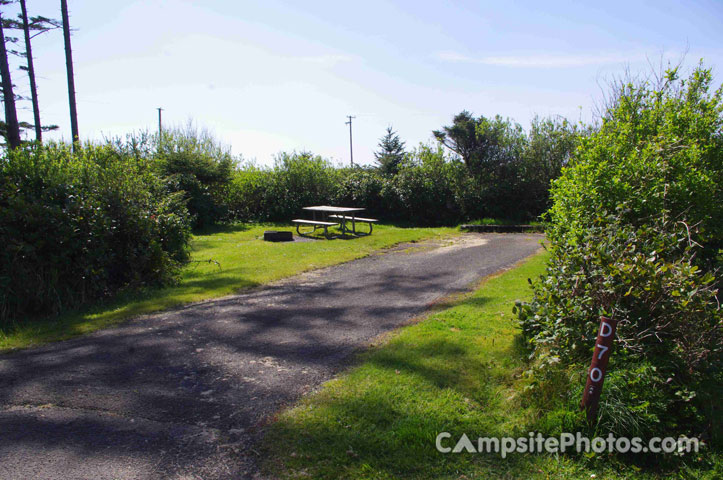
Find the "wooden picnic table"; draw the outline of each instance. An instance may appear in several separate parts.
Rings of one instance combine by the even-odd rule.
[[[315,206],[303,207],[304,210],[313,212],[313,220],[296,219],[292,221],[297,227],[297,233],[302,234],[298,228],[302,225],[314,226],[314,231],[318,228],[323,228],[328,239],[328,226],[340,225],[342,235],[348,232],[356,234],[356,222],[362,222],[367,223],[370,228],[368,234],[372,234],[373,224],[377,219],[357,217],[357,213],[365,210],[365,208],[357,207],[344,207],[323,205]],[[347,226],[347,223],[350,219],[352,226],[350,230]],[[330,217],[335,220],[339,220],[339,222],[329,222]],[[322,215],[322,220],[317,220],[317,214]]]

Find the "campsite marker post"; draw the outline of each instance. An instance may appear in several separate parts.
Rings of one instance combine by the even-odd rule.
[[[618,321],[610,319],[606,317],[601,317],[600,326],[596,342],[590,367],[588,371],[587,379],[580,406],[585,409],[588,422],[594,423],[596,419],[599,401],[603,385],[612,345],[615,334]]]

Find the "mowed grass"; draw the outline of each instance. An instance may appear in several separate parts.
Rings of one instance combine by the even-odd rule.
[[[184,304],[228,295],[247,288],[264,284],[305,271],[333,265],[362,257],[402,242],[412,242],[454,234],[458,230],[451,228],[404,228],[380,225],[375,227],[372,235],[351,238],[287,243],[263,242],[262,237],[265,229],[290,229],[288,225],[253,224],[222,227],[212,232],[196,235],[192,238],[192,261],[182,271],[180,282],[176,286],[127,292],[110,301],[80,311],[70,312],[58,317],[21,322],[4,326],[0,332],[0,351],[25,347],[64,339],[98,330],[134,316],[171,308]]]
[[[528,435],[528,427],[539,412],[525,400],[524,387],[525,353],[519,344],[518,327],[511,311],[515,300],[530,298],[530,289],[527,280],[543,273],[547,253],[535,255],[519,267],[487,280],[475,293],[458,299],[420,322],[397,331],[379,345],[360,355],[357,366],[324,385],[320,391],[305,398],[296,406],[280,414],[267,433],[260,459],[267,473],[279,478],[318,479],[540,479],[671,478],[667,475],[643,472],[633,465],[621,464],[613,458],[587,458],[538,454],[512,454],[503,459],[497,454],[438,453],[434,445],[439,432],[450,432],[453,436],[443,444],[452,447],[464,432],[476,444],[477,437],[519,437]],[[676,478],[715,478],[715,472],[680,471]]]

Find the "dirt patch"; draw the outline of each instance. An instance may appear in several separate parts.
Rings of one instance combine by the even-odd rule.
[[[477,247],[487,244],[490,239],[477,235],[471,235],[467,234],[449,239],[444,245],[429,252],[434,255],[446,254],[452,251],[464,249],[466,248]]]

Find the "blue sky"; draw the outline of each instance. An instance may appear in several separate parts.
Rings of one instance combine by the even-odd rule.
[[[117,1],[70,0],[80,132],[82,139],[96,139],[157,127],[157,107],[164,107],[164,125],[182,125],[192,120],[232,147],[234,153],[267,165],[278,151],[308,150],[341,163],[349,162],[348,115],[354,115],[354,161],[370,164],[379,138],[390,124],[410,146],[431,140],[431,131],[449,123],[454,115],[465,108],[478,115],[510,117],[527,127],[534,115],[562,115],[574,120],[589,120],[606,80],[625,71],[645,72],[662,57],[676,62],[686,50],[686,66],[691,67],[702,57],[720,82],[723,62],[723,1],[489,1],[425,2],[368,0],[364,2],[314,1],[169,0]],[[61,32],[52,32],[36,39],[34,49],[43,121],[61,126],[54,138],[70,137]],[[30,14],[59,17],[59,0],[26,0]],[[20,94],[29,93],[24,72],[12,71]],[[28,101],[19,113],[21,120],[33,120]],[[4,7],[3,16],[14,15],[14,7]]]

